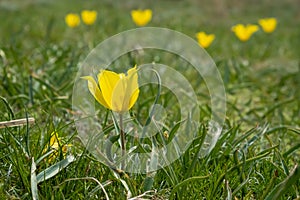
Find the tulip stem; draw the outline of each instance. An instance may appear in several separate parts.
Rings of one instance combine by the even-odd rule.
[[[125,139],[125,134],[123,130],[123,115],[121,114],[119,114],[119,118],[120,132],[121,142],[122,158],[121,169],[125,168],[124,167],[124,157],[126,153],[125,142],[126,142]]]

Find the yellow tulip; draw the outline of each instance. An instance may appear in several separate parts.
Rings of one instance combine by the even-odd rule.
[[[259,27],[256,25],[251,24],[247,24],[246,26],[242,24],[238,24],[234,26],[233,25],[232,30],[239,39],[240,40],[244,42],[248,40],[249,40],[253,33],[254,33],[259,30]]]
[[[47,152],[49,148],[55,151],[51,154],[50,155],[48,161],[50,164],[58,155],[58,154],[60,147],[64,157],[65,157],[66,154],[69,146],[71,146],[70,144],[66,144],[62,145],[60,136],[59,138],[57,132],[53,132],[50,139],[49,146],[47,145],[43,151],[43,153],[45,153]]]
[[[115,112],[122,113],[131,109],[137,100],[139,95],[138,78],[136,66],[127,71],[127,74],[122,73],[118,74],[112,71],[106,70],[101,70],[98,76],[98,85],[92,76],[87,76],[81,77],[88,81],[88,88],[90,92],[99,103],[105,107]]]
[[[83,10],[81,13],[81,17],[83,22],[87,25],[91,25],[95,23],[97,16],[97,11],[91,10]]]
[[[264,32],[269,33],[273,32],[275,30],[277,23],[277,22],[276,18],[263,18],[265,19],[260,19],[258,22],[262,28]]]
[[[131,15],[132,19],[137,26],[144,26],[151,21],[152,17],[152,10],[148,9],[144,10],[133,10],[131,11]]]
[[[69,14],[65,16],[65,21],[68,26],[72,28],[77,27],[80,23],[80,19],[78,15],[73,13],[69,13]]]
[[[196,35],[198,42],[200,45],[201,46],[204,48],[208,48],[211,44],[215,38],[215,35],[213,34],[207,34],[204,32],[198,32]]]

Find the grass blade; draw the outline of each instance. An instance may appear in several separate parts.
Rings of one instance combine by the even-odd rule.
[[[37,183],[43,182],[43,181],[47,180],[56,175],[63,169],[66,167],[75,160],[74,156],[72,155],[68,155],[67,158],[59,162],[54,165],[51,166],[45,170],[39,173],[36,178],[37,178]]]
[[[38,193],[37,182],[36,171],[35,173],[36,169],[36,163],[34,162],[34,158],[32,158],[31,174],[31,187],[32,199],[34,200],[38,200]]]
[[[270,200],[279,199],[287,190],[291,188],[291,186],[297,182],[300,178],[300,166],[298,166],[296,165],[294,169],[287,178],[277,185],[272,191],[266,198],[265,200]]]
[[[173,188],[169,197],[169,199],[174,199],[174,197],[173,197],[175,194],[180,188],[181,187],[191,182],[200,180],[205,179],[209,177],[209,175],[205,176],[197,176],[186,179],[178,184]]]

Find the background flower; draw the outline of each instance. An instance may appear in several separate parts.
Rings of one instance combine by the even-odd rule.
[[[148,9],[144,10],[132,10],[131,13],[132,19],[136,25],[140,26],[144,26],[151,21],[152,17],[152,10]]]
[[[273,32],[276,28],[277,24],[277,22],[276,18],[262,18],[264,19],[260,19],[258,22],[262,28],[264,32],[269,33]]]
[[[70,13],[65,16],[65,21],[68,26],[72,28],[77,27],[80,23],[80,19],[79,15],[72,13]]]
[[[240,40],[244,42],[248,40],[249,40],[253,33],[254,33],[259,30],[259,27],[257,25],[249,24],[245,25],[241,24],[238,24],[234,26],[233,25],[232,30],[239,39]]]
[[[196,35],[198,42],[200,45],[201,46],[204,48],[208,48],[214,40],[215,39],[215,35],[213,34],[207,34],[204,32],[198,32]]]
[[[91,25],[95,23],[97,16],[97,11],[91,10],[83,10],[81,13],[81,17],[83,22],[87,25]]]
[[[48,145],[44,148],[43,153],[46,153],[49,149],[54,151],[55,152],[51,153],[48,159],[48,163],[51,163],[59,154],[60,148],[63,155],[65,158],[68,148],[68,147],[72,146],[69,144],[62,144],[62,138],[58,136],[58,133],[56,132],[52,132],[51,135],[50,141],[49,143],[49,147]]]

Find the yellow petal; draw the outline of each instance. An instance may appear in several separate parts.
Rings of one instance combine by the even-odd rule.
[[[127,79],[125,75],[126,74],[119,74],[120,78],[115,87],[112,94],[112,110],[118,112],[123,112],[128,110],[129,100],[127,90]]]
[[[127,71],[127,76],[129,80],[128,79],[129,85],[129,87],[133,89],[131,90],[134,90],[138,88],[138,76],[136,66],[132,68]]]
[[[131,109],[133,105],[134,105],[138,98],[139,92],[138,80],[138,76],[136,66],[128,70],[127,75],[127,84],[126,93],[125,99],[127,99],[127,106],[126,104],[127,110]]]
[[[249,32],[249,34],[253,34],[255,32],[259,30],[257,29],[259,29],[257,25],[253,25],[249,24],[251,25],[247,25],[247,28]]]
[[[102,70],[98,75],[98,79],[101,91],[104,99],[107,104],[108,108],[109,108],[114,111],[115,111],[113,108],[113,100],[112,95],[115,88],[119,80],[120,80],[120,76],[116,73],[111,71],[106,70]]]
[[[127,75],[123,74],[119,74],[120,79],[119,80],[116,85],[113,91],[112,98],[112,107],[113,111],[119,112],[123,112],[127,111],[133,106],[136,101],[138,97],[139,92],[138,85],[138,77],[136,67],[135,67],[128,70]]]
[[[54,132],[52,134],[51,132],[50,145],[51,147],[55,146],[55,145],[59,140],[58,134]]]
[[[131,109],[136,102],[138,98],[139,94],[139,89],[136,89],[133,93],[130,99],[129,105],[128,109]]]
[[[88,81],[88,88],[90,92],[99,103],[105,107],[110,109],[109,105],[108,105],[103,97],[103,95],[98,86],[98,85],[92,76],[86,76],[82,77],[82,78]]]

